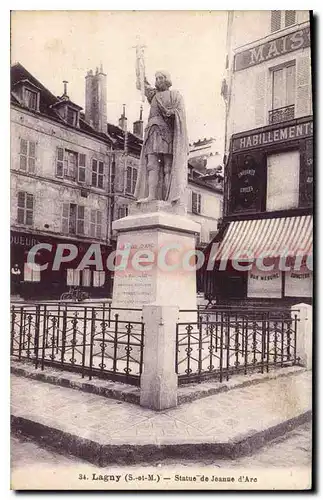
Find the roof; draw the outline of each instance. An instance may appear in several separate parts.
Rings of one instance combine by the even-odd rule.
[[[55,111],[54,106],[61,102],[61,99],[55,96],[39,81],[27,70],[19,63],[15,63],[11,68],[11,87],[12,91],[19,82],[24,83],[27,81],[32,85],[38,87],[40,94],[39,113],[70,128],[75,128],[70,125]],[[112,139],[108,134],[98,132],[86,122],[85,122],[83,113],[80,113],[79,130],[83,132],[110,143],[114,143]],[[19,106],[25,108],[14,95],[11,91],[11,103]]]

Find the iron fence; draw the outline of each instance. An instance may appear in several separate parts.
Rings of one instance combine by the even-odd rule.
[[[129,317],[133,312],[134,318],[141,318],[141,309],[114,309],[107,304],[101,307],[69,305],[57,303],[29,306],[11,306],[11,355],[18,360],[29,360],[33,362],[36,368],[44,369],[45,365],[82,373],[82,377],[89,376],[90,381],[93,376],[115,380],[135,385],[140,385],[140,377],[142,372],[143,364],[144,326],[143,321],[125,319],[125,312]]]
[[[293,317],[290,310],[282,309],[246,309],[218,308],[213,311],[180,311],[186,315],[196,313],[196,321],[183,321],[176,324],[176,349],[175,370],[179,377],[179,384],[194,382],[198,382],[211,378],[219,379],[220,383],[224,379],[228,380],[230,375],[236,373],[242,373],[246,374],[253,371],[268,372],[271,367],[280,367],[298,364],[299,360],[297,356],[297,326],[299,319],[293,310]]]

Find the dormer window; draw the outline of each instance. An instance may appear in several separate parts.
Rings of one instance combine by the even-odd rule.
[[[25,79],[16,83],[13,87],[13,92],[15,96],[21,104],[30,110],[38,112],[39,111],[40,97],[40,89],[35,85],[27,79]]]
[[[33,110],[36,111],[37,111],[37,96],[38,98],[37,92],[33,91],[29,89],[25,88],[25,103],[28,108]]]
[[[66,120],[68,124],[73,126],[77,126],[77,118],[78,114],[77,111],[68,106],[67,107],[66,116]]]

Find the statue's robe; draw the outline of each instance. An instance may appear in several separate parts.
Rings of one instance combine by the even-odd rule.
[[[168,154],[172,154],[172,159],[171,178],[165,198],[167,201],[174,202],[181,200],[185,194],[187,183],[187,172],[188,142],[184,104],[183,99],[179,92],[174,90],[158,91],[149,87],[145,91],[151,106],[150,114],[145,132],[140,161],[140,166],[134,195],[138,199],[148,197],[148,186],[147,155],[153,153]],[[160,137],[155,137],[157,133]]]

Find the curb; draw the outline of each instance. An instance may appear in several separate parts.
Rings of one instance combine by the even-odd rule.
[[[241,456],[250,454],[262,447],[267,443],[300,425],[311,420],[313,413],[309,410],[293,418],[264,430],[245,436],[238,437],[232,441],[224,442],[218,442],[166,444],[145,444],[145,445],[125,443],[118,445],[104,444],[74,435],[19,416],[11,415],[11,429],[14,435],[21,435],[31,438],[39,444],[61,452],[65,451],[69,454],[86,460],[101,467],[111,464],[131,464],[156,461],[168,458],[185,458],[189,455],[191,459],[197,460],[201,458],[224,458],[235,459]]]
[[[139,405],[140,403],[140,388],[136,386],[131,385],[104,379],[96,379],[91,381],[80,378],[75,379],[72,374],[70,379],[67,372],[51,369],[51,373],[44,371],[32,369],[32,365],[27,364],[18,366],[12,364],[11,369],[11,373],[28,378],[72,389],[80,390],[86,392],[113,399]],[[178,393],[178,405],[195,401],[199,399],[228,391],[262,383],[282,377],[286,377],[298,374],[304,371],[303,367],[298,367],[294,371],[278,372],[273,371],[267,374],[259,374],[259,376],[235,382],[233,378],[228,382],[218,383],[217,387],[211,386],[207,386],[207,381],[203,387],[198,384],[188,394],[185,390],[190,386],[179,386]],[[183,392],[181,395],[181,388],[183,388]]]

